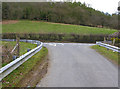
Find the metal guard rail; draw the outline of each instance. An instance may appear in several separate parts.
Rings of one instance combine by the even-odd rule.
[[[31,57],[35,54],[40,51],[43,45],[43,43],[39,41],[35,42],[37,41],[34,41],[34,44],[39,43],[37,42],[42,43],[40,45],[26,53],[21,56],[15,60],[11,62],[5,66],[1,68],[0,69],[0,81],[14,70],[17,68]],[[3,40],[6,41],[8,40]],[[22,39],[21,41],[23,41]],[[29,39],[29,41],[30,41],[30,40]]]
[[[113,50],[113,51],[118,52],[120,53],[120,48],[118,47],[107,44],[100,42],[96,42],[97,45],[105,47],[105,48]]]

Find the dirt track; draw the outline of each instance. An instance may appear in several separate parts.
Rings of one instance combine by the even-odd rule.
[[[5,20],[1,22],[0,23],[1,24],[14,24],[20,21],[16,20]]]

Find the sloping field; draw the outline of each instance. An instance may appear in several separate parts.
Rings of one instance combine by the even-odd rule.
[[[115,32],[117,32],[117,30],[113,29],[100,28],[92,27],[85,26],[75,25],[64,24],[56,23],[45,22],[35,21],[28,21],[22,20],[20,21],[16,22],[18,23],[10,24],[3,24],[2,27],[2,32],[5,33],[17,32],[22,33],[57,33],[70,34],[74,33],[75,34],[80,34],[84,35],[83,34],[87,35],[92,34],[111,34]]]

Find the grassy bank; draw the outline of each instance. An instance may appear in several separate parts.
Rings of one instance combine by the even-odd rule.
[[[3,62],[2,66],[4,66],[10,62],[12,61],[12,57],[10,56],[9,57],[8,59],[7,55],[11,55],[10,53],[16,44],[16,42],[14,42],[2,41],[2,47],[3,45],[2,54],[3,56],[2,61],[6,61],[4,62]],[[20,44],[20,56],[26,53],[28,48],[32,49],[36,47],[36,44],[27,43],[23,42],[18,43]],[[17,51],[13,52],[16,53],[16,52]]]
[[[22,55],[26,53],[28,48],[32,49],[36,47],[38,45],[29,43],[22,42],[18,43],[20,44],[20,55]],[[16,44],[16,42],[14,42],[2,41],[2,45],[5,45],[9,47],[14,48],[14,47]]]
[[[111,51],[113,50],[107,50],[107,48],[101,47],[97,46],[99,45],[93,45],[95,46],[91,46],[91,48],[95,49],[95,50],[105,57],[113,62],[113,63],[118,64],[118,53],[116,52]],[[120,65],[120,62],[119,63]]]
[[[43,47],[40,51],[28,60],[15,70],[6,77],[4,78],[2,82],[3,86],[3,88],[6,87],[26,87],[24,86],[18,85],[21,84],[21,83],[20,81],[25,79],[27,75],[27,74],[31,74],[30,70],[31,71],[32,70],[33,71],[35,66],[37,66],[37,63],[42,63],[42,62],[47,54],[48,52],[47,48]],[[24,82],[24,80],[22,83],[25,84],[28,82]],[[29,75],[28,79],[28,81],[30,77]],[[31,87],[33,87],[32,85]]]
[[[83,34],[81,35],[85,34],[83,35],[96,34],[111,34],[117,31],[118,30],[113,29],[101,28],[92,27],[84,26],[76,25],[62,24],[48,22],[50,23],[47,22],[43,22],[31,21],[26,21],[22,20],[24,21],[20,21],[16,23],[12,24],[3,24],[2,27],[2,32],[5,33],[17,32],[22,33],[48,33],[63,34],[73,34],[71,33],[76,34]]]

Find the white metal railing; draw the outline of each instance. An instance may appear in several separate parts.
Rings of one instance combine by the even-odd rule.
[[[26,42],[34,44],[40,43],[40,41],[36,40],[30,40],[24,39],[20,39],[20,42]],[[16,39],[0,39],[0,41],[16,41]]]
[[[40,45],[26,53],[21,56],[8,64],[5,66],[1,68],[0,69],[0,81],[14,70],[17,68],[31,57],[35,54],[40,51],[43,45],[43,43],[39,41],[35,41],[34,43],[36,44],[36,42],[42,43]],[[6,41],[7,41],[7,40],[6,39]],[[11,39],[11,41],[12,41],[12,40]],[[29,41],[30,41],[30,40],[29,39]]]
[[[96,42],[97,45],[105,47],[105,48],[113,50],[113,51],[118,52],[120,53],[120,48],[118,47],[107,44],[100,42]]]

